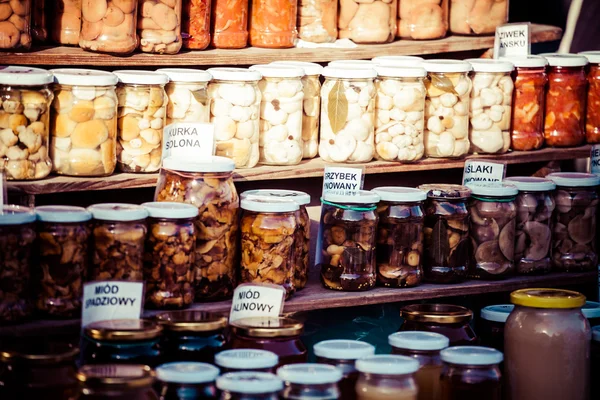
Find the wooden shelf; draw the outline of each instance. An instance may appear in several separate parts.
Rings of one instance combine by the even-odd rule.
[[[358,58],[362,59],[385,55],[399,55],[432,54],[493,48],[494,36],[451,36],[440,40],[417,41],[401,40],[389,44],[373,45],[360,45],[352,49],[333,49],[329,48],[311,49],[272,49],[250,48],[235,50],[226,50],[214,49],[202,51],[183,51],[175,55],[158,55],[138,53],[127,56],[117,56],[87,52],[77,47],[40,47],[28,52],[3,53],[1,63],[16,65],[71,65],[128,67],[137,66],[194,66],[217,65],[245,65],[267,63],[277,60],[296,60],[320,62],[342,59]],[[545,25],[531,24],[532,43],[551,41],[560,39],[562,32],[561,28]]]

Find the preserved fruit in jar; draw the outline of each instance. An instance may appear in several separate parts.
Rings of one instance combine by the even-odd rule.
[[[46,6],[46,0],[33,0],[32,9],[32,15],[31,32],[33,39],[37,42],[45,42],[48,36],[48,33],[46,19],[46,15],[47,11]]]
[[[299,0],[298,25],[298,37],[304,41],[318,43],[332,43],[336,41],[338,35],[337,26],[337,14],[338,2],[334,0]]]
[[[249,41],[251,46],[269,48],[288,48],[292,47],[296,44],[298,32],[296,28],[297,6],[298,0],[252,0],[250,23],[250,37]]]
[[[424,2],[417,0],[399,0],[397,27],[397,31],[396,36],[405,39],[434,39],[443,38],[447,34],[448,26],[449,0],[436,0]]]
[[[291,399],[316,400],[324,399],[335,400],[340,398],[340,391],[338,387],[338,383],[342,377],[342,372],[336,367],[329,365],[305,363],[282,366],[277,371],[277,375],[285,382],[285,387],[281,394],[281,399]]]
[[[588,84],[587,110],[586,115],[586,139],[587,143],[600,143],[600,51],[591,51],[579,53],[587,58],[589,62],[589,69],[587,74]]]
[[[103,364],[101,365],[93,365],[83,366],[77,374],[77,378],[80,383],[81,391],[78,400],[105,400],[109,398],[117,398],[135,400],[158,400],[159,398],[153,389],[154,377],[152,369],[149,366],[137,364],[129,365]]]
[[[232,372],[219,376],[216,381],[216,386],[221,392],[220,400],[250,400],[254,399],[269,400],[279,400],[278,394],[284,387],[283,381],[274,374],[265,372]]]
[[[455,34],[469,35],[472,34],[478,35],[493,34],[498,26],[508,23],[509,0],[497,0],[493,1],[485,0],[450,0],[449,27],[451,32]]]
[[[166,86],[166,92],[168,99],[166,118],[166,125],[179,122],[197,122],[208,123],[210,119],[210,104],[207,93],[207,87],[212,77],[208,72],[192,69],[166,68],[155,71],[169,76],[169,82]]]
[[[184,36],[183,45],[186,49],[203,50],[207,48],[211,41],[210,30],[211,6],[211,0],[183,0],[183,14],[182,27]]]
[[[153,0],[138,0],[139,11],[137,25],[139,39],[139,48],[142,52],[164,54],[176,54],[181,49],[182,43],[181,27],[182,15],[182,0],[161,1],[157,2]]]
[[[162,400],[206,399],[216,399],[216,392],[215,381],[219,374],[219,369],[212,365],[200,362],[174,362],[159,365],[155,370],[156,377],[158,381],[158,394]]]
[[[95,1],[84,0],[82,3],[82,22],[79,45],[82,49],[96,52],[122,54],[128,54],[134,51],[138,43],[136,31],[137,21],[137,12],[138,0],[93,0]]]
[[[338,37],[341,39],[347,38],[356,43],[388,43],[393,41],[396,35],[396,20],[398,0],[375,0],[371,2],[365,2],[353,0],[340,0],[338,20]]]
[[[52,28],[50,32],[52,36],[52,40],[58,44],[69,45],[77,45],[79,44],[82,21],[82,0],[56,0],[54,3],[54,14],[52,22]]]
[[[212,8],[213,7],[211,24],[212,34],[212,38],[211,45],[217,48],[224,49],[240,49],[246,47],[248,40],[248,14],[249,0],[213,0]]]
[[[357,360],[356,367],[360,374],[356,386],[356,396],[357,400],[417,400],[417,395],[418,389],[414,378],[414,374],[419,368],[419,362],[411,358],[398,355],[376,355]]]
[[[0,16],[0,49],[6,50],[11,49],[20,49],[18,48],[28,49],[31,47],[32,41],[30,26],[32,21],[31,8],[32,10],[32,0],[11,0],[10,2],[6,1],[2,9],[2,13]]]
[[[477,344],[477,338],[470,324],[473,318],[473,312],[465,307],[446,304],[413,304],[402,308],[400,314],[404,321],[399,331],[423,331],[437,333],[442,335],[448,338],[451,346],[473,344]]]
[[[256,349],[243,349],[239,349],[225,350],[215,355],[215,364],[221,369],[223,373],[245,371],[270,372],[275,372],[275,369],[279,363],[279,356],[271,351]]]

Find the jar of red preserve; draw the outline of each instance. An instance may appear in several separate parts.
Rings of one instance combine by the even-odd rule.
[[[600,51],[581,52],[579,54],[584,56],[588,59],[589,65],[587,76],[589,86],[588,90],[586,120],[586,139],[588,143],[600,143]]]

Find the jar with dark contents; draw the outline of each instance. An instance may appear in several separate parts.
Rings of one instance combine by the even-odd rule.
[[[586,139],[587,143],[600,143],[600,51],[589,51],[578,53],[588,58],[589,66],[587,73],[588,89],[586,120]]]
[[[279,400],[278,394],[284,387],[283,382],[280,378],[271,373],[261,372],[229,372],[217,378],[216,383],[217,388],[221,391],[220,400]]]
[[[419,362],[411,358],[398,355],[375,355],[357,360],[356,367],[360,374],[356,387],[356,400],[417,400],[417,396],[418,388],[414,378],[414,374],[419,368]]]
[[[591,359],[591,376],[595,377],[599,376],[600,372],[600,327],[597,326],[592,329]],[[600,381],[596,379],[591,379],[591,399],[595,399],[599,398],[600,394]]]
[[[163,328],[163,335],[161,339],[162,359],[166,362],[184,361],[210,363],[214,362],[215,354],[221,351],[226,346],[226,338],[224,332],[228,322],[226,317],[198,310],[186,310],[161,313],[154,318]]]
[[[302,363],[307,361],[307,350],[300,338],[303,332],[304,324],[291,318],[279,317],[254,317],[239,319],[230,323],[230,327],[231,337],[229,347],[233,349],[259,349],[271,351],[279,356],[279,366],[296,363]]]
[[[444,363],[440,379],[442,400],[501,400],[501,373],[499,365],[503,360],[503,353],[491,348],[472,346],[455,346],[441,351],[441,358]]]
[[[381,187],[372,190],[382,198],[377,207],[379,220],[377,232],[377,242],[376,246],[377,260],[377,280],[379,284],[388,287],[411,287],[420,284],[423,274],[422,266],[424,209],[423,204],[427,197],[426,193],[418,189],[398,187]]]
[[[469,324],[473,318],[473,312],[465,307],[455,305],[443,304],[414,304],[403,307],[400,314],[404,321],[399,331],[424,331],[438,333],[448,338],[450,342],[450,346],[465,345],[477,343],[477,336]]]
[[[212,157],[210,162],[188,162],[168,157],[163,162],[158,180],[154,198],[155,201],[168,201],[192,204],[198,208],[199,216],[195,219],[196,231],[196,242],[194,262],[195,301],[217,300],[231,297],[236,283],[235,270],[238,259],[239,199],[232,178],[234,163],[225,157]]]
[[[285,385],[280,397],[285,400],[334,400],[341,399],[338,383],[342,378],[342,373],[340,369],[330,365],[306,363],[283,366],[277,370],[277,376],[283,380]]]
[[[562,272],[581,271],[589,271],[596,270],[598,258],[596,252],[596,214],[599,200],[597,190],[600,183],[600,177],[592,174],[576,173],[553,173],[546,177],[553,181],[557,186],[554,196],[556,207],[554,214],[554,219],[552,241],[552,258],[554,270]]]
[[[467,187],[459,185],[437,184],[420,185],[418,188],[428,193],[428,198],[425,204],[425,220],[424,225],[425,255],[423,267],[425,280],[434,283],[452,283],[459,282],[465,279],[468,271],[470,246],[469,231],[469,214],[467,208],[467,200],[472,192]]]
[[[217,394],[215,385],[215,381],[219,374],[219,369],[212,365],[206,363],[196,362],[173,362],[160,365],[155,369],[156,378],[158,382],[158,394],[161,400],[208,400],[216,399]]]
[[[346,400],[356,400],[356,392],[355,388],[359,373],[355,366],[356,360],[375,355],[375,347],[368,343],[360,341],[350,340],[325,340],[314,345],[313,350],[318,362],[335,366],[342,371],[342,378],[338,384],[340,391],[340,398]]]
[[[233,349],[223,351],[215,355],[215,364],[221,369],[222,373],[233,372],[250,372],[248,371],[274,373],[279,362],[279,356],[271,351],[255,349]]]
[[[147,211],[139,205],[120,203],[106,203],[89,206],[88,211],[92,213],[94,226],[92,233],[93,254],[89,280],[94,281],[120,280],[129,281],[143,281],[143,261],[147,229],[146,225]]]
[[[490,347],[502,352],[504,351],[504,327],[509,315],[515,307],[511,304],[503,304],[501,305],[494,305],[485,307],[481,309],[479,322],[477,327],[480,337],[480,344],[484,346]]]
[[[89,324],[83,328],[81,358],[81,364],[140,364],[152,366],[159,365],[161,353],[159,343],[163,328],[157,323],[150,320],[126,320],[114,320],[100,321]]]
[[[360,291],[369,290],[375,287],[376,279],[376,261],[375,257],[376,235],[378,216],[376,212],[377,204],[380,199],[379,195],[369,191],[359,191],[356,196],[352,196],[327,193],[322,197],[322,208],[316,254],[316,267],[321,271],[321,279],[324,286],[329,289],[344,291]]]
[[[77,378],[81,387],[79,395],[75,397],[75,400],[159,400],[158,396],[152,387],[154,380],[154,374],[149,366],[138,364],[127,365],[108,364],[82,366],[77,374]]]

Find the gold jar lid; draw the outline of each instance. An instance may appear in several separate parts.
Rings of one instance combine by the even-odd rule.
[[[116,341],[133,341],[151,339],[159,337],[164,329],[159,324],[153,321],[144,319],[136,320],[116,320],[100,321],[87,325],[84,329],[84,334],[89,337],[95,340]]]
[[[165,312],[159,314],[155,317],[159,324],[163,327],[165,331],[178,332],[210,332],[224,329],[227,325],[228,321],[227,317],[209,312],[197,310],[184,310],[182,311]]]
[[[412,305],[406,306],[401,309],[401,317],[409,321],[426,323],[447,324],[467,323],[471,321],[473,314],[471,310],[461,306],[445,304],[414,304]]]
[[[96,365],[86,365],[81,368],[76,375],[77,380],[83,384],[86,388],[105,388],[108,386],[115,389],[120,388],[130,388],[128,389],[151,386],[154,381],[154,375],[150,366],[132,364],[128,365],[114,364],[100,364]]]
[[[231,323],[230,326],[233,333],[251,337],[265,338],[286,337],[297,336],[302,335],[304,324],[294,319],[282,317],[254,317],[252,318],[243,318]]]
[[[531,288],[527,289],[523,289],[512,292],[510,297],[513,304],[527,307],[547,309],[565,309],[580,308],[585,305],[586,297],[579,292],[560,289],[536,288]]]
[[[70,344],[64,343],[53,343],[30,341],[24,349],[19,349],[0,352],[0,362],[9,363],[23,363],[36,365],[55,364],[70,361],[74,362],[79,353],[79,348]]]

